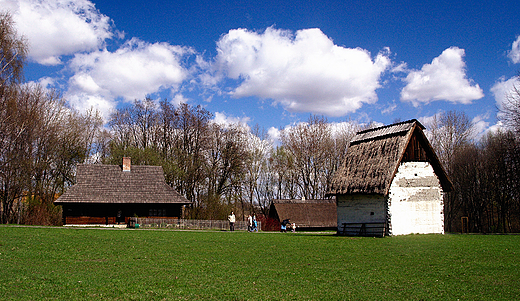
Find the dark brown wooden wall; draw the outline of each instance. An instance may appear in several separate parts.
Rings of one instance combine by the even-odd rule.
[[[128,222],[128,218],[136,216],[141,217],[160,217],[177,218],[181,217],[182,209],[182,204],[92,204],[85,203],[81,204],[63,204],[63,224],[109,224],[124,223]]]

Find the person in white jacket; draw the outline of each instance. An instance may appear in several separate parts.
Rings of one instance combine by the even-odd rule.
[[[253,217],[250,215],[248,215],[248,232],[254,231],[253,230]]]
[[[236,220],[233,210],[230,215],[229,214],[228,218],[230,225],[230,231],[234,231],[234,225]]]

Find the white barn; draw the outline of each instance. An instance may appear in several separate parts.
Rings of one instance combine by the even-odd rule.
[[[444,233],[443,194],[452,190],[452,185],[431,146],[423,132],[424,128],[416,119],[404,122],[358,132],[351,141],[343,163],[335,174],[328,195],[336,195],[338,234],[345,235],[377,236],[398,235],[417,233]]]

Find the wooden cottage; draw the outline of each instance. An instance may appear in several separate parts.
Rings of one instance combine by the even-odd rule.
[[[291,223],[295,223],[298,229],[305,230],[320,230],[337,229],[337,213],[335,200],[303,200],[289,199],[287,200],[273,200],[269,213],[270,217],[275,219],[281,222],[286,219],[290,219]]]
[[[131,166],[131,158],[123,158],[123,165],[78,164],[76,175],[76,184],[71,187],[55,201],[55,205],[61,205],[63,210],[63,224],[105,224],[128,223],[128,218],[133,216],[146,217],[158,217],[177,218],[181,217],[183,206],[192,203],[165,183],[162,166]]]
[[[335,174],[328,195],[336,195],[338,234],[375,236],[398,235],[417,233],[444,233],[443,194],[452,190],[452,185],[438,158],[423,132],[424,127],[416,120],[408,121],[358,132],[351,141],[343,164]]]

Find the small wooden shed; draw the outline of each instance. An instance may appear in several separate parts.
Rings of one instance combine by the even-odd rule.
[[[182,207],[192,203],[165,183],[163,170],[161,166],[145,166],[141,165],[131,166],[131,159],[127,157],[123,159],[123,165],[81,164],[77,165],[76,179],[77,183],[71,187],[55,201],[55,205],[61,205],[63,210],[63,224],[105,224],[128,223],[128,218],[136,216],[143,217],[153,217],[176,218],[182,217]]]
[[[336,195],[338,234],[375,236],[398,235],[417,233],[444,233],[443,194],[452,190],[452,184],[424,133],[424,127],[417,119],[358,132],[351,141],[342,165],[335,174],[328,195]]]
[[[269,216],[281,222],[286,219],[290,219],[291,223],[295,223],[298,229],[303,230],[329,230],[337,228],[337,216],[336,203],[334,199],[310,200],[287,199],[283,200],[278,199],[273,201],[270,207]]]

